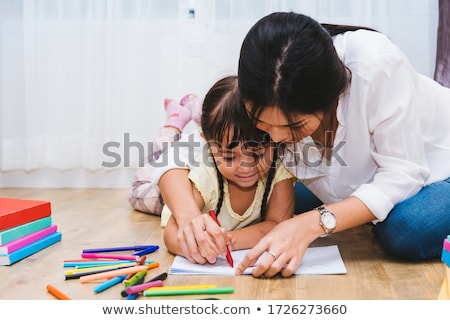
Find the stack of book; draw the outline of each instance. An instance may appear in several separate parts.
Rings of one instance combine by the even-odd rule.
[[[62,234],[57,231],[57,225],[52,223],[51,208],[51,203],[47,201],[18,199],[10,198],[0,198],[0,265],[5,266],[10,265],[31,255],[61,240]]]
[[[438,297],[439,300],[450,300],[450,234],[448,237],[444,239],[442,252],[441,259],[443,263],[444,261],[444,266],[446,274]]]

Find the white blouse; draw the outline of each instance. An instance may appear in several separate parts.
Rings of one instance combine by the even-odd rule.
[[[384,34],[363,30],[348,32],[334,37],[334,44],[340,58],[351,71],[351,84],[339,101],[337,110],[338,128],[334,139],[333,156],[329,164],[321,160],[320,154],[309,136],[291,147],[284,157],[285,166],[325,203],[335,202],[351,196],[357,197],[369,208],[379,221],[384,220],[395,204],[415,194],[425,185],[450,177],[450,89],[441,86],[432,80],[416,72],[404,54]],[[295,162],[293,150],[297,150]]]

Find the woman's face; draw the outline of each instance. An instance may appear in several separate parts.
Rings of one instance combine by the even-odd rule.
[[[310,114],[300,114],[292,119],[291,124],[287,119],[280,109],[274,105],[270,107],[266,107],[256,120],[256,127],[261,130],[269,133],[273,141],[278,142],[290,143],[299,141],[315,132],[320,125],[323,117],[322,113],[312,115]],[[249,112],[250,108],[246,103],[247,112]]]

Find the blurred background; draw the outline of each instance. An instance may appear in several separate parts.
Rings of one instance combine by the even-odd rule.
[[[142,162],[148,150],[148,144],[165,121],[163,102],[166,97],[178,99],[190,92],[203,96],[214,82],[225,75],[236,74],[241,42],[249,29],[258,19],[274,11],[293,11],[309,15],[320,22],[370,26],[386,34],[403,50],[418,71],[432,77],[435,71],[439,0],[179,0],[0,0],[0,187],[41,187],[64,188],[72,187],[127,188],[136,169]],[[185,130],[194,129],[191,123]]]

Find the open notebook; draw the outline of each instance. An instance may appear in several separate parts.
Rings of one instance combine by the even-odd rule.
[[[345,274],[347,271],[344,264],[337,246],[333,245],[331,246],[308,248],[301,264],[294,274]],[[169,270],[169,274],[177,274],[190,275],[194,274],[213,275],[235,275],[235,269],[246,254],[250,250],[239,250],[231,252],[234,262],[235,268],[230,267],[224,256],[219,256],[215,264],[206,264],[202,265],[193,263],[181,256],[176,256]],[[253,267],[249,267],[243,274],[251,274]]]

